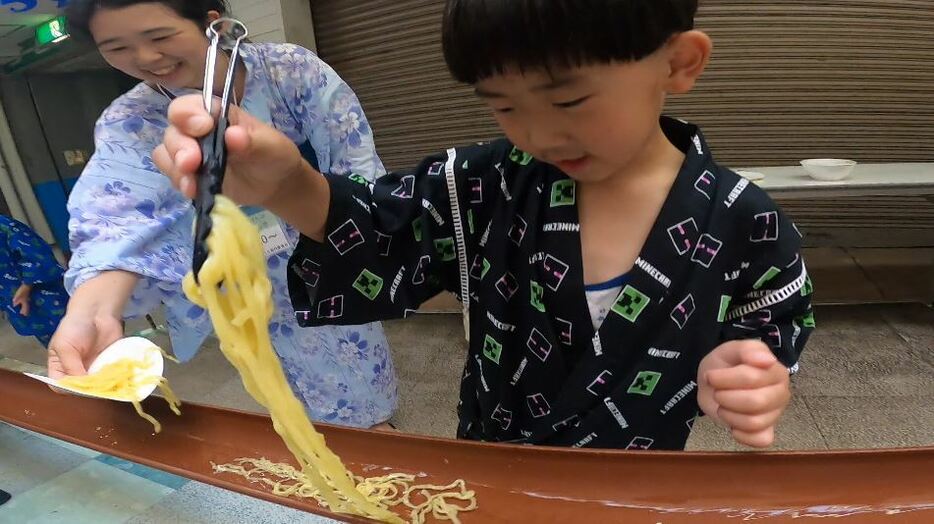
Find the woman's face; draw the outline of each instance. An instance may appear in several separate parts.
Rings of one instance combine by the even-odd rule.
[[[116,9],[99,9],[90,20],[90,31],[104,59],[113,67],[138,79],[172,88],[202,88],[205,57],[209,43],[201,27],[191,20],[179,16],[174,10],[159,2],[149,2]],[[208,20],[217,19],[220,15],[213,11],[206,15]]]

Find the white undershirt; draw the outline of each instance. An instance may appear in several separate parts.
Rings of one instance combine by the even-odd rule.
[[[592,322],[595,331],[599,330],[614,304],[622,291],[625,284],[628,280],[628,275],[624,275],[605,283],[585,287],[585,293]]]

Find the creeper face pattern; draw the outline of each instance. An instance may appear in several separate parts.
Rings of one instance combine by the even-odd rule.
[[[348,179],[360,185],[367,186],[369,185],[369,181],[364,177],[358,174],[352,174],[348,176]]]
[[[418,217],[413,220],[412,225],[414,235],[416,242],[422,242],[424,234],[424,221],[422,217]]]
[[[541,285],[534,281],[531,281],[531,304],[534,308],[543,313],[547,310],[543,301],[544,299],[544,289]]]
[[[551,202],[551,207],[553,208],[557,207],[572,206],[576,204],[576,183],[572,180],[567,179],[557,181],[552,185]]]
[[[436,239],[434,242],[436,252],[441,256],[442,261],[447,262],[452,261],[457,259],[457,255],[455,242],[453,238],[445,238],[441,239]]]
[[[625,319],[633,323],[637,322],[639,317],[651,301],[649,297],[628,284],[622,292],[611,310]]]
[[[753,286],[753,290],[759,290],[781,273],[781,270],[778,268],[773,266],[768,270],[767,270]]]
[[[718,316],[718,322],[722,323],[725,322],[729,312],[730,306],[732,301],[732,297],[727,295],[721,296],[719,311]]]
[[[814,287],[810,276],[807,276],[803,287],[801,291],[801,296],[804,297],[811,296],[813,293]]]
[[[498,341],[491,336],[487,335],[484,340],[483,351],[484,356],[491,361],[497,364],[500,363],[503,347]]]
[[[383,289],[384,282],[382,278],[373,273],[368,270],[364,269],[355,281],[353,287],[365,297],[371,301],[375,300]]]
[[[628,394],[636,394],[646,396],[651,396],[659,383],[662,376],[662,374],[654,371],[642,371],[635,378],[628,390]]]
[[[509,156],[509,159],[513,162],[523,166],[526,166],[530,164],[534,158],[529,154],[514,147],[512,151]]]
[[[804,327],[812,329],[816,327],[816,322],[814,312],[810,312],[801,319],[801,323]]]

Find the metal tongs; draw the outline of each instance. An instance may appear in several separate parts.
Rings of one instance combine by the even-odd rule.
[[[205,70],[203,88],[203,98],[205,109],[215,118],[216,124],[212,133],[201,140],[202,164],[198,173],[196,197],[194,203],[196,214],[194,241],[193,263],[192,268],[196,283],[199,273],[209,255],[206,242],[213,226],[211,215],[215,205],[215,196],[221,193],[226,169],[226,147],[224,138],[228,125],[228,118],[235,82],[241,44],[248,35],[248,31],[245,25],[239,21],[231,18],[221,18],[210,24],[205,32],[211,43],[208,49]],[[219,110],[214,108],[214,87],[218,56],[221,51],[228,52],[229,60]]]

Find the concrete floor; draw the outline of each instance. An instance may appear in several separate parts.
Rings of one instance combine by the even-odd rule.
[[[794,399],[780,426],[776,450],[810,450],[934,445],[934,309],[919,305],[818,307],[818,328],[801,361],[801,372],[793,379]],[[325,520],[168,475],[0,424],[0,487],[15,494],[12,501],[0,509],[0,523],[108,523],[321,522]],[[458,315],[425,315],[386,324],[399,372],[401,403],[393,422],[402,430],[446,437],[454,435],[457,389],[466,348]],[[244,391],[236,374],[214,343],[209,343],[190,364],[168,366],[167,375],[174,389],[184,400],[263,411]],[[18,337],[5,322],[0,327],[0,367],[44,373],[45,351],[32,339]],[[737,450],[726,431],[700,419],[688,444],[688,450]],[[156,342],[169,348],[166,337],[155,335]],[[143,329],[146,324],[134,323],[130,329]]]

